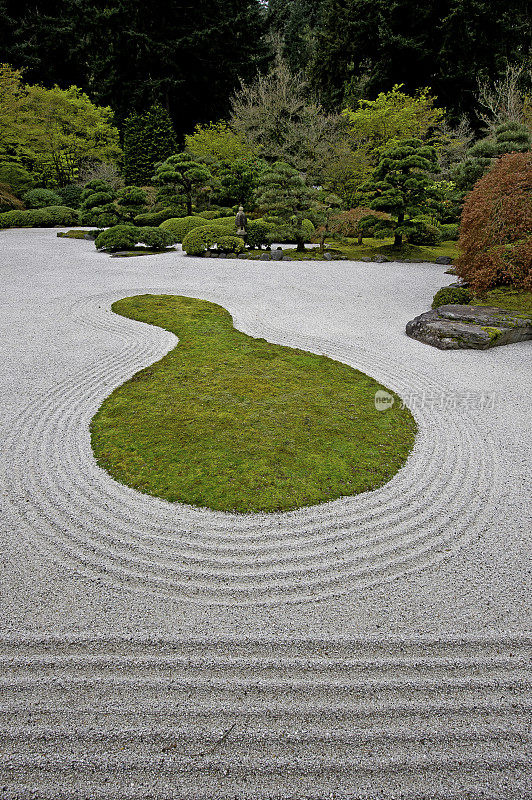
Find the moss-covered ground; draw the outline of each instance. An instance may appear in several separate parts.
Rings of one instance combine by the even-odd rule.
[[[277,345],[241,333],[234,328],[229,313],[216,304],[186,297],[145,295],[123,299],[112,305],[115,313],[169,330],[179,336],[179,344],[161,360],[136,374],[106,399],[91,422],[92,447],[99,464],[120,482],[163,499],[226,511],[249,512],[288,510],[374,489],[388,482],[403,464],[413,445],[416,429],[413,417],[396,397],[392,407],[384,411],[375,409],[375,392],[383,387],[367,375],[324,356]]]

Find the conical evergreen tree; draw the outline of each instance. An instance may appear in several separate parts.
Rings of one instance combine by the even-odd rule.
[[[176,136],[169,113],[159,104],[154,104],[149,110],[141,114],[137,113],[132,114],[125,122],[124,131],[124,171],[126,183],[133,185],[141,186],[149,184],[155,170],[155,165],[176,152],[177,146]]]

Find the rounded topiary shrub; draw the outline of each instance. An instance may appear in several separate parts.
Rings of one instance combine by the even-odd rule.
[[[137,244],[142,244],[149,249],[158,250],[162,251],[175,243],[175,238],[170,232],[162,230],[160,227],[139,227],[126,224],[111,227],[99,234],[95,242],[97,249],[113,252],[124,250],[130,250],[136,247]]]
[[[79,221],[79,215],[77,211],[69,207],[58,205],[60,206],[50,206],[33,211],[36,221],[35,227],[43,226],[44,227],[65,226],[76,225]]]
[[[245,245],[243,239],[237,236],[223,236],[216,241],[217,248],[223,252],[238,254],[245,250]]]
[[[105,230],[99,234],[95,241],[96,248],[100,250],[105,250],[111,252],[123,250],[130,250],[137,244],[139,233],[139,228],[131,225],[116,225]]]
[[[411,227],[408,233],[408,243],[416,245],[433,245],[440,241],[442,236],[440,227],[428,220],[421,218],[413,219],[410,222]]]
[[[203,226],[207,223],[204,218],[197,216],[188,216],[186,217],[168,219],[161,223],[159,227],[172,233],[178,242],[182,242],[188,233],[195,228]]]
[[[434,309],[447,304],[454,304],[465,305],[469,304],[472,298],[470,291],[466,288],[458,287],[444,287],[435,294],[432,303],[432,308]]]
[[[477,182],[465,200],[460,229],[459,248],[460,254],[454,265],[457,274],[469,283],[474,293],[483,293],[489,289],[504,285],[527,291],[532,290],[532,153],[509,153],[498,159],[488,173]]]
[[[38,209],[50,206],[61,206],[63,202],[62,198],[59,194],[52,190],[44,188],[34,188],[24,193],[23,198],[23,202],[28,209]]]
[[[269,240],[270,226],[261,221],[250,222],[247,230],[246,243],[251,249],[259,249],[268,244]]]
[[[218,240],[225,238],[229,238],[224,230],[216,226],[210,225],[204,225],[202,226],[193,228],[184,238],[182,244],[183,250],[189,255],[194,255],[198,256],[203,254],[207,249],[217,244]]]
[[[145,245],[146,247],[157,250],[163,250],[176,243],[176,238],[170,231],[166,231],[158,227],[148,227],[137,228],[137,242]]]
[[[174,208],[165,208],[161,210],[139,214],[134,217],[135,224],[141,226],[159,226],[164,222],[172,218],[176,218],[176,213]]]

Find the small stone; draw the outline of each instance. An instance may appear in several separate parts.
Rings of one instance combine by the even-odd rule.
[[[435,259],[435,263],[445,265],[451,265],[452,263],[452,258],[448,256],[440,256]]]
[[[372,261],[375,263],[384,263],[389,262],[388,258],[382,255],[378,255],[374,257],[373,257]]]
[[[331,253],[325,252],[323,255],[324,260],[330,261],[333,260],[333,257]]]
[[[262,253],[259,258],[259,260],[263,261],[270,260],[271,256],[270,253]]]

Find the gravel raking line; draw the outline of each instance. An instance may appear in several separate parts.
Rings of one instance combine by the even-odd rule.
[[[532,698],[529,668],[530,640],[376,641],[351,642],[309,641],[294,642],[242,641],[177,642],[120,640],[3,640],[0,644],[2,707],[0,720],[4,798],[204,798],[326,798],[330,797],[525,798],[530,711]]]
[[[532,800],[530,634],[524,614],[527,585],[525,518],[527,433],[521,408],[531,383],[517,356],[527,344],[508,347],[508,368],[500,353],[442,354],[408,340],[394,323],[398,308],[415,315],[445,281],[439,268],[416,265],[285,264],[184,258],[182,254],[111,260],[85,241],[56,240],[54,231],[2,231],[3,308],[0,320],[8,340],[0,370],[0,418],[4,431],[1,473],[2,615],[0,630],[0,797],[10,800],[499,800]],[[464,389],[479,393],[498,381],[517,398],[512,426],[501,412],[480,413],[466,404],[438,407],[426,402],[413,410],[420,431],[408,462],[388,484],[375,491],[288,513],[241,515],[171,504],[118,484],[96,465],[90,447],[89,422],[104,398],[137,371],[161,358],[177,343],[173,334],[110,313],[114,299],[144,293],[181,294],[217,302],[232,313],[235,326],[248,334],[335,358],[367,373],[402,396],[441,396]],[[352,325],[342,295],[354,291],[353,270],[361,292]]]

